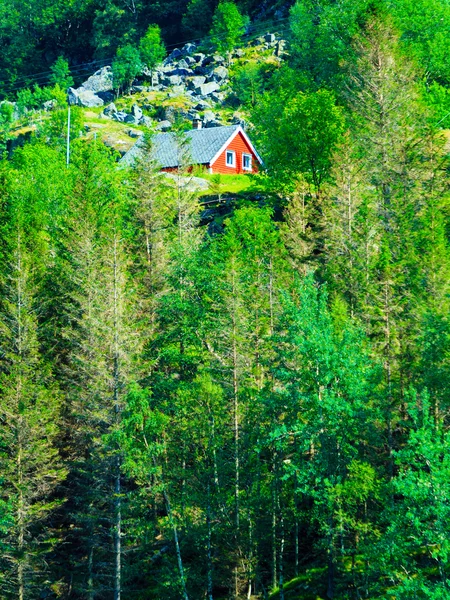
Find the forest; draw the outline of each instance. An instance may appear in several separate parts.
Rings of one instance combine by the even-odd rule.
[[[267,17],[282,25],[288,48],[286,58],[270,70],[251,60],[233,79],[234,99],[248,117],[250,134],[265,163],[250,192],[233,194],[219,191],[204,197],[182,184],[190,174],[184,158],[181,132],[179,173],[169,182],[147,152],[134,168],[120,167],[117,154],[98,139],[73,135],[67,163],[67,105],[47,114],[28,141],[13,150],[1,141],[0,179],[0,598],[23,600],[362,600],[447,600],[450,596],[450,246],[450,105],[450,0],[296,0],[295,4],[240,1],[232,8],[241,15],[232,45],[245,44],[245,31]],[[218,11],[231,1],[193,0],[37,0],[33,3],[0,0],[0,94],[9,100],[32,84],[46,85],[50,66],[62,55],[76,80],[79,64],[111,57],[124,45],[136,46],[150,24],[160,27],[166,46],[208,36],[217,45]],[[83,112],[72,107],[72,128],[83,128]]]

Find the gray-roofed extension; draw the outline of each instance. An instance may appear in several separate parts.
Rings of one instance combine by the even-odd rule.
[[[189,164],[209,164],[211,161],[234,133],[241,126],[237,125],[232,125],[202,129],[194,129],[185,133],[186,138],[189,142]],[[151,140],[152,155],[161,168],[179,167],[179,151],[177,147],[177,139],[175,134],[171,133],[161,133],[153,136]],[[128,166],[132,166],[142,153],[143,141],[140,139],[122,158],[120,162]]]

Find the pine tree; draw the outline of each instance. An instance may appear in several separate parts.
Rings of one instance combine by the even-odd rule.
[[[0,493],[9,513],[6,529],[0,533],[2,547],[0,585],[3,597],[23,599],[40,593],[46,581],[47,567],[46,556],[58,541],[47,520],[60,502],[54,494],[56,486],[63,480],[65,473],[56,446],[56,438],[58,434],[61,397],[54,383],[49,366],[40,354],[38,335],[37,281],[36,281],[38,254],[27,249],[25,240],[28,236],[24,225],[20,201],[16,201],[15,214],[11,213],[8,236],[8,254],[1,259],[2,287],[2,299],[0,313],[0,469],[2,474]]]

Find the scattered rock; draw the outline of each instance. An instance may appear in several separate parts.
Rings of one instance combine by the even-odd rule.
[[[205,124],[205,128],[209,128],[218,127],[222,126],[222,123],[216,119],[209,121],[206,123]]]
[[[140,137],[145,134],[142,131],[133,129],[129,129],[127,132],[128,136],[135,139]]]
[[[113,75],[112,70],[110,66],[105,66],[98,70],[83,83],[81,87],[85,89],[96,93],[101,92],[109,91],[113,89]]]
[[[182,53],[186,55],[193,54],[196,50],[197,47],[195,43],[188,43],[184,45],[182,49]]]
[[[187,69],[189,68],[189,64],[187,63],[185,59],[181,59],[178,63],[178,68],[181,69]]]
[[[162,120],[164,121],[160,121],[156,126],[155,129],[159,131],[167,131],[172,127],[172,123],[171,122],[167,120]]]
[[[147,92],[151,90],[151,87],[140,85],[133,85],[131,89],[131,92],[134,93],[140,93]]]
[[[212,80],[217,82],[221,82],[227,78],[228,76],[228,69],[223,66],[219,66],[212,71],[211,78]]]
[[[71,87],[68,91],[68,101],[69,105],[77,105],[78,103],[78,94],[77,90]]]
[[[195,53],[192,58],[194,59],[196,63],[201,65],[205,59],[205,54],[201,53]]]
[[[214,55],[213,58],[213,62],[218,65],[221,65],[226,63],[225,58],[220,55]]]
[[[104,103],[108,103],[113,102],[116,97],[114,93],[112,92],[106,91],[102,91],[104,92],[100,92],[96,93],[97,96],[102,99]]]
[[[204,123],[207,123],[216,119],[216,116],[214,112],[210,110],[206,110],[204,113],[203,118]]]
[[[225,98],[225,94],[220,92],[218,93],[212,93],[210,96],[211,100],[216,103],[223,103],[223,102]]]
[[[167,77],[163,80],[163,84],[167,86],[169,86],[180,85],[182,82],[182,78],[178,75],[172,75]]]
[[[131,124],[137,124],[139,123],[139,119],[138,119],[132,114],[127,114],[123,122]]]
[[[118,112],[112,114],[112,119],[117,121],[120,122],[124,122],[126,117],[128,116],[126,112],[122,111],[118,111]]]
[[[168,106],[163,109],[162,114],[162,120],[164,121],[168,121],[172,123],[176,121],[178,114],[178,112],[176,108],[172,106]]]
[[[233,54],[233,57],[236,58],[241,58],[243,57],[245,53],[243,49],[236,49]]]
[[[131,113],[136,120],[137,121],[138,121],[142,118],[143,114],[142,110],[135,102],[132,106],[131,111]]]
[[[204,66],[196,66],[194,70],[194,74],[198,76],[205,76],[209,75],[210,71],[209,69]]]
[[[99,107],[104,105],[104,102],[97,94],[90,90],[86,90],[80,87],[77,91],[78,95],[77,102],[78,105],[86,108]]]
[[[139,122],[139,125],[142,125],[150,128],[153,124],[153,122],[151,118],[145,115],[143,116],[142,116]]]
[[[204,76],[195,76],[193,77],[188,79],[187,83],[188,89],[195,90],[205,83],[206,81],[206,77]]]
[[[185,87],[184,85],[181,85],[177,86],[173,86],[172,89],[171,93],[171,97],[174,97],[179,96],[179,95],[184,93],[186,88]]]
[[[265,42],[270,43],[272,43],[276,41],[276,37],[274,34],[268,33],[264,36],[264,38]]]
[[[274,54],[278,57],[282,56],[285,52],[286,42],[285,40],[279,40],[276,44]]]
[[[57,104],[57,101],[53,99],[45,102],[44,101],[43,107],[44,111],[49,111],[53,109]]]
[[[196,64],[196,60],[191,56],[187,56],[184,58],[184,62],[188,65],[189,68],[192,65]]]
[[[103,109],[103,114],[107,116],[113,116],[111,115],[118,112],[116,107],[114,103],[111,103]]]
[[[171,63],[181,58],[182,58],[183,54],[181,50],[177,48],[175,48],[172,52],[166,59],[164,62],[164,66]]]
[[[219,90],[220,89],[220,85],[218,83],[214,82],[210,82],[204,84],[200,86],[199,91],[200,95],[205,96],[207,96]]]
[[[210,104],[204,100],[200,99],[199,99],[197,103],[194,107],[194,110],[199,111],[201,111],[210,108]]]

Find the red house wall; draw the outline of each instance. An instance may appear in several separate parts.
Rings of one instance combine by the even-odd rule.
[[[258,160],[256,156],[252,151],[245,140],[244,136],[239,132],[232,141],[228,144],[226,148],[211,165],[212,171],[214,173],[228,174],[249,173],[254,173],[258,172]],[[251,154],[252,156],[252,171],[242,169],[242,153]],[[235,167],[230,167],[226,165],[226,150],[231,150],[235,152]]]

